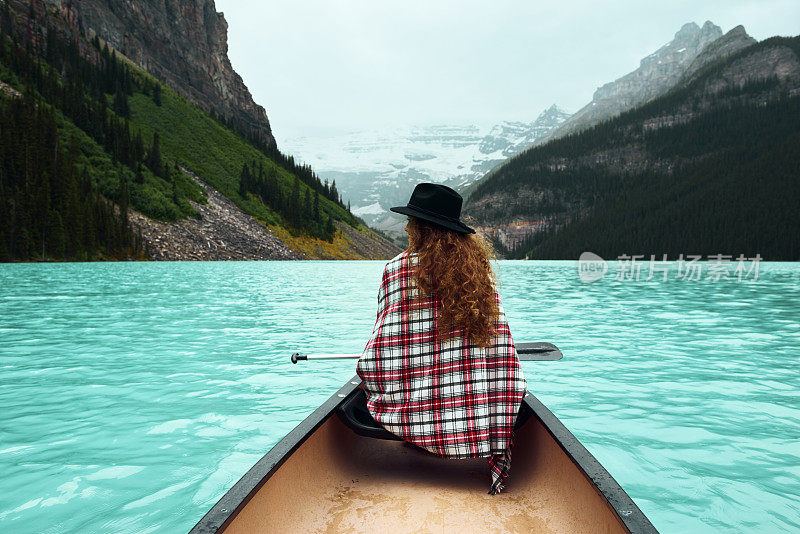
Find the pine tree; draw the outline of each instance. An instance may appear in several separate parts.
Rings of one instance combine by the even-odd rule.
[[[337,189],[335,180],[333,180],[331,184],[330,191],[330,199],[336,202],[339,200],[339,194]]]
[[[160,107],[162,105],[161,94],[161,86],[159,82],[155,82],[152,93],[153,101],[156,105]]]
[[[11,33],[11,15],[9,6],[8,2],[4,2],[0,8],[0,35],[9,34]]]
[[[313,206],[311,196],[311,190],[307,188],[305,190],[305,196],[303,205],[302,216],[302,224],[307,227],[313,224],[312,218],[313,214]]]
[[[141,161],[145,157],[145,152],[142,138],[141,131],[137,130],[136,135],[133,142],[132,151],[132,161],[137,162]]]
[[[240,181],[238,190],[239,194],[242,198],[246,198],[247,194],[251,188],[251,182],[250,171],[248,166],[246,162],[243,165],[242,170],[240,174]]]
[[[299,223],[300,200],[300,194],[299,190],[300,186],[299,178],[295,176],[292,188],[289,205],[289,219],[294,227]]]
[[[335,231],[336,232],[332,217],[328,216],[327,218],[326,229],[327,239],[332,240],[335,235]]]
[[[160,140],[158,132],[155,132],[153,138],[153,142],[147,157],[146,165],[149,167],[152,172],[158,176],[164,177],[162,160],[160,148]]]
[[[113,104],[113,108],[116,113],[121,116],[127,118],[130,116],[130,110],[128,101],[128,97],[125,91],[121,85],[118,85],[115,95]]]
[[[278,197],[279,193],[279,187],[277,181],[277,170],[273,167],[269,167],[266,173],[265,183],[265,190],[268,201],[272,207],[279,210],[281,205],[280,201]]]
[[[120,188],[120,200],[119,204],[120,210],[122,241],[122,246],[124,247],[129,245],[128,240],[128,230],[129,222],[128,218],[129,198],[129,193],[127,179],[124,172],[119,172]]]

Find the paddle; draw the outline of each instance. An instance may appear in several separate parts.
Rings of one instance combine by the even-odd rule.
[[[553,361],[560,360],[563,356],[559,349],[551,343],[539,342],[533,343],[522,343],[516,344],[516,350],[520,361]],[[353,359],[361,358],[361,354],[345,353],[313,354],[301,354],[297,352],[291,355],[291,360],[294,365],[299,361],[312,360]]]

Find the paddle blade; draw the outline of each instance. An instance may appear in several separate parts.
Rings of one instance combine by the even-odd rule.
[[[559,349],[554,344],[543,342],[535,342],[533,343],[519,343],[515,345],[518,357],[522,361],[556,361],[562,359],[563,355]]]

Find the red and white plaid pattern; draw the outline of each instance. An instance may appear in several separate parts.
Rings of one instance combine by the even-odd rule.
[[[441,310],[441,302],[435,294],[421,299],[410,283],[417,256],[405,251],[386,264],[379,290],[377,318],[372,335],[358,363],[357,371],[364,383],[367,394],[367,408],[379,423],[392,433],[435,454],[448,458],[488,457],[492,481],[489,493],[498,493],[510,468],[511,435],[526,385],[499,296],[495,293],[500,311],[495,334],[489,347],[483,348],[468,343],[460,336],[444,339],[435,330],[435,318]]]

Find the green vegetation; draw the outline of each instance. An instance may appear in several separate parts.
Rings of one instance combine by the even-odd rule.
[[[17,45],[7,37],[10,18],[6,4],[0,12],[0,79],[13,86],[23,88],[24,96],[20,98],[8,97],[3,92],[0,101],[0,260],[19,259],[75,259],[79,260],[142,257],[146,252],[139,236],[132,231],[126,213],[116,209],[107,198],[113,198],[124,207],[131,202],[128,173],[59,111],[40,98],[43,91],[55,91],[55,86],[44,87],[45,78],[36,76],[43,71],[32,58],[32,54]],[[106,190],[101,194],[100,183]]]
[[[274,208],[285,214],[292,227],[301,229],[311,235],[321,237],[327,241],[332,241],[336,231],[332,218],[322,210],[320,203],[320,194],[318,190],[312,194],[310,188],[305,188],[301,195],[301,184],[299,178],[295,177],[290,194],[286,196],[278,185],[277,173],[275,168],[264,169],[263,164],[259,163],[258,170],[254,162],[250,165],[245,164],[242,169],[239,182],[239,194],[244,198],[255,196],[261,201],[266,198]]]
[[[145,139],[159,135],[162,157],[179,161],[181,166],[201,177],[204,181],[235,202],[241,209],[266,223],[284,226],[292,233],[305,232],[329,241],[333,237],[327,230],[327,219],[340,220],[352,226],[357,226],[357,219],[344,208],[334,185],[323,184],[312,174],[309,178],[311,185],[300,180],[301,173],[295,174],[282,167],[247,140],[181,97],[165,85],[161,90],[161,106],[156,105],[153,99],[143,94],[136,94],[130,99],[131,123],[142,130]],[[317,197],[319,217],[310,222],[306,220],[308,213],[299,214],[294,205],[285,202],[291,198],[296,187],[299,198]],[[272,179],[272,188],[258,188],[259,169],[263,176]],[[249,179],[243,171],[246,167],[255,179],[241,186],[241,178]]]
[[[769,260],[800,260],[797,230],[800,226],[800,155],[800,97],[789,97],[784,83],[775,77],[755,80],[710,96],[705,91],[706,83],[721,72],[730,61],[771,45],[787,45],[798,54],[800,38],[771,38],[703,68],[688,83],[655,100],[584,131],[532,148],[506,163],[477,187],[469,200],[473,212],[484,220],[518,216],[543,218],[550,222],[549,230],[531,235],[513,250],[503,251],[510,257],[571,259],[588,249],[608,259],[624,254],[703,254],[759,254]],[[648,119],[690,112],[692,117],[653,130],[641,127]]]
[[[625,254],[655,254],[659,259],[665,252],[672,260],[680,254],[745,254],[751,257],[757,253],[769,260],[800,260],[800,241],[796,238],[800,224],[800,155],[797,150],[800,140],[796,122],[800,114],[800,98],[794,98],[762,108],[764,126],[748,145],[734,145],[685,165],[673,175],[654,172],[628,174],[606,182],[605,187],[596,190],[603,200],[596,204],[588,215],[561,229],[531,236],[514,251],[513,257],[576,259],[583,251],[590,250],[609,260]]]
[[[4,122],[2,135],[20,135],[15,150],[41,150],[53,155],[53,160],[63,159],[68,145],[73,169],[56,165],[51,171],[56,174],[39,177],[52,185],[77,173],[84,194],[89,186],[93,194],[130,206],[148,216],[161,221],[172,221],[198,214],[189,201],[206,203],[205,190],[180,169],[191,171],[263,223],[285,227],[293,236],[301,233],[331,241],[335,232],[332,220],[339,220],[355,227],[359,222],[344,206],[334,184],[322,183],[308,166],[297,165],[291,157],[281,154],[275,146],[246,133],[234,120],[205,112],[124,59],[95,37],[88,47],[79,35],[68,41],[60,38],[50,25],[46,27],[44,43],[32,39],[29,33],[13,31],[13,14],[5,2],[0,9],[0,80],[26,94],[27,106],[50,112],[56,133],[47,139],[36,138],[35,131]],[[4,175],[0,176],[0,204],[4,214],[0,234],[2,259],[29,259],[34,257],[90,259],[109,255],[111,250],[140,255],[139,244],[131,248],[134,238],[116,244],[106,243],[107,251],[91,249],[96,243],[79,241],[71,246],[50,249],[39,255],[39,243],[24,246],[14,242],[34,213],[78,209],[59,205],[63,198],[51,197],[45,210],[27,197],[34,194],[13,179],[31,175],[31,164],[6,158]],[[259,189],[257,180],[240,188],[241,169],[248,166],[272,178],[269,190]],[[5,121],[18,120],[21,115],[12,97],[0,92],[0,103]],[[81,230],[70,223],[77,218],[65,215],[61,221],[68,236]],[[126,215],[119,220],[131,237]]]
[[[81,140],[76,136],[69,137],[67,143],[60,143],[56,112],[35,98],[29,89],[23,97],[0,101],[0,260],[23,258],[86,260],[100,258],[140,257],[145,253],[140,237],[131,231],[125,209],[119,211],[97,191],[89,174],[87,165],[82,164],[79,156]],[[118,198],[121,206],[126,209],[130,200],[127,181],[122,173],[120,177]]]

